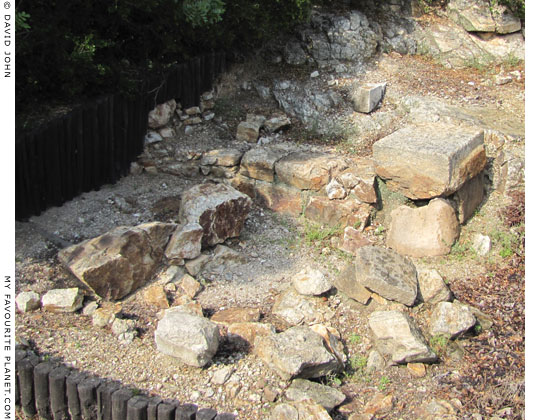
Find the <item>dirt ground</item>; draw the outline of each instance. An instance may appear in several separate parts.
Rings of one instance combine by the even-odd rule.
[[[358,412],[378,393],[393,395],[392,409],[377,418],[410,420],[422,418],[422,408],[435,399],[449,402],[448,412],[461,419],[491,418],[524,419],[524,211],[517,196],[511,199],[491,190],[478,212],[462,229],[460,240],[449,256],[417,259],[413,262],[438,269],[456,298],[480,309],[494,320],[493,328],[475,332],[454,343],[438,348],[440,362],[427,366],[426,376],[415,378],[405,366],[394,366],[369,374],[362,365],[372,346],[366,320],[370,312],[386,305],[372,300],[366,307],[334,293],[326,297],[328,306],[336,313],[328,323],[338,329],[351,359],[345,372],[323,381],[347,394],[346,404],[330,413],[334,419],[346,419],[351,413]],[[92,326],[90,318],[77,314],[52,314],[41,311],[17,315],[17,337],[31,340],[40,353],[105,378],[116,379],[133,388],[154,395],[237,413],[240,419],[267,419],[273,404],[263,391],[274,390],[282,402],[287,384],[249,352],[223,345],[210,365],[202,369],[171,363],[171,359],[156,351],[154,341],[158,309],[144,302],[139,292],[122,301],[122,313],[135,320],[140,335],[129,345],[121,345],[109,331]],[[58,208],[52,208],[24,223],[16,222],[16,263],[17,291],[32,290],[42,293],[52,288],[82,286],[58,263],[56,238],[73,243],[99,235],[119,225],[134,225],[153,220],[167,221],[176,219],[180,195],[185,189],[204,180],[202,174],[187,179],[167,174],[144,173],[125,177],[115,184],[84,194]],[[376,113],[389,112],[393,118],[383,131],[365,136],[329,138],[310,132],[297,121],[280,139],[339,153],[370,155],[370,145],[405,122],[392,99],[411,94],[433,97],[471,112],[491,127],[519,135],[515,145],[524,148],[524,65],[503,70],[520,70],[523,77],[501,87],[486,84],[501,68],[453,70],[445,69],[425,57],[383,54],[373,61],[361,81],[387,81],[390,97]],[[270,313],[275,297],[290,285],[290,277],[306,266],[317,267],[333,279],[353,258],[331,246],[333,233],[310,240],[308,224],[301,218],[292,218],[257,207],[250,214],[240,237],[228,240],[226,245],[248,257],[247,263],[203,279],[206,288],[196,297],[207,315],[234,306],[260,308],[263,320],[275,323],[278,330],[285,327]],[[247,112],[268,114],[276,109],[276,103],[261,100],[254,91],[239,88],[261,69],[261,62],[235,65],[217,87],[216,119],[170,141],[184,150],[201,151],[237,145],[232,135]],[[235,396],[230,386],[211,383],[212,373],[224,366],[233,366],[240,389]],[[469,247],[470,237],[477,231],[492,236],[493,249],[487,257],[478,257]],[[366,232],[376,243],[384,245],[384,217],[376,217]],[[347,106],[334,112],[354,126],[357,116]],[[421,305],[409,312],[422,326],[427,309]],[[268,66],[266,77],[284,73],[288,68]],[[355,80],[338,80],[338,87],[344,90]],[[289,77],[310,77],[295,69]]]

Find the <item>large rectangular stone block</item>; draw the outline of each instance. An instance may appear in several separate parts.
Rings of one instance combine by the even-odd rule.
[[[399,130],[373,144],[373,155],[375,162],[377,175],[386,180],[386,184],[391,190],[399,192],[412,199],[426,199],[442,196],[447,196],[458,190],[464,183],[478,174],[484,169],[486,162],[486,155],[484,145],[484,132],[480,129],[467,128],[439,123],[434,123],[421,126],[409,126]]]

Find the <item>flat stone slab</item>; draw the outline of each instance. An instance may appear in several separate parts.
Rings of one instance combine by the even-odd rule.
[[[370,328],[373,333],[378,350],[385,355],[389,355],[394,363],[431,362],[436,361],[437,357],[435,353],[429,348],[420,330],[409,316],[399,311],[375,311],[370,316],[368,322]]]
[[[213,165],[229,167],[236,166],[239,164],[242,158],[243,154],[240,150],[234,149],[216,149],[204,153],[201,160],[201,165]]]
[[[417,127],[409,126],[399,130],[373,144],[373,155],[377,175],[386,180],[389,189],[399,192],[412,199],[426,199],[442,196],[447,196],[458,190],[464,183],[478,174],[484,169],[486,162],[486,155],[484,147],[484,130],[464,128],[441,123],[434,123]]]
[[[416,269],[413,263],[404,257],[389,249],[376,246],[362,247],[357,251],[355,263],[356,265],[356,279],[358,283],[387,299],[399,302],[409,306],[413,305],[417,297],[418,285]]]
[[[251,178],[269,182],[274,182],[274,171],[275,163],[287,153],[283,151],[266,147],[261,147],[259,148],[254,148],[245,153],[242,158],[241,165],[240,174]]]

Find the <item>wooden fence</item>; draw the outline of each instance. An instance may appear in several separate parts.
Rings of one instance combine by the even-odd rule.
[[[67,114],[51,121],[29,133],[16,134],[15,169],[16,195],[15,200],[17,220],[24,220],[33,215],[37,215],[51,206],[58,206],[84,192],[96,189],[107,183],[113,183],[129,172],[130,165],[143,150],[145,135],[147,131],[148,112],[157,105],[175,98],[185,107],[197,105],[201,94],[212,87],[213,80],[226,68],[225,53],[213,53],[196,58],[172,68],[165,78],[159,78],[145,82],[142,91],[147,93],[132,97],[119,94],[102,97],[89,104],[77,107]]]
[[[166,400],[137,393],[132,389],[122,386],[119,382],[101,379],[89,374],[69,368],[62,364],[42,360],[30,350],[16,350],[16,384],[15,391],[17,409],[25,417],[30,419],[37,415],[40,419],[49,420],[211,420],[235,420],[236,416],[229,413],[218,414],[216,410],[211,408],[199,408],[196,404],[186,403],[182,404],[175,400]]]

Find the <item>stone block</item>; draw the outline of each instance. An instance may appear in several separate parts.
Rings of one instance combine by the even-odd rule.
[[[383,98],[386,90],[386,83],[368,83],[353,90],[352,94],[353,106],[355,112],[370,113],[379,105]]]

